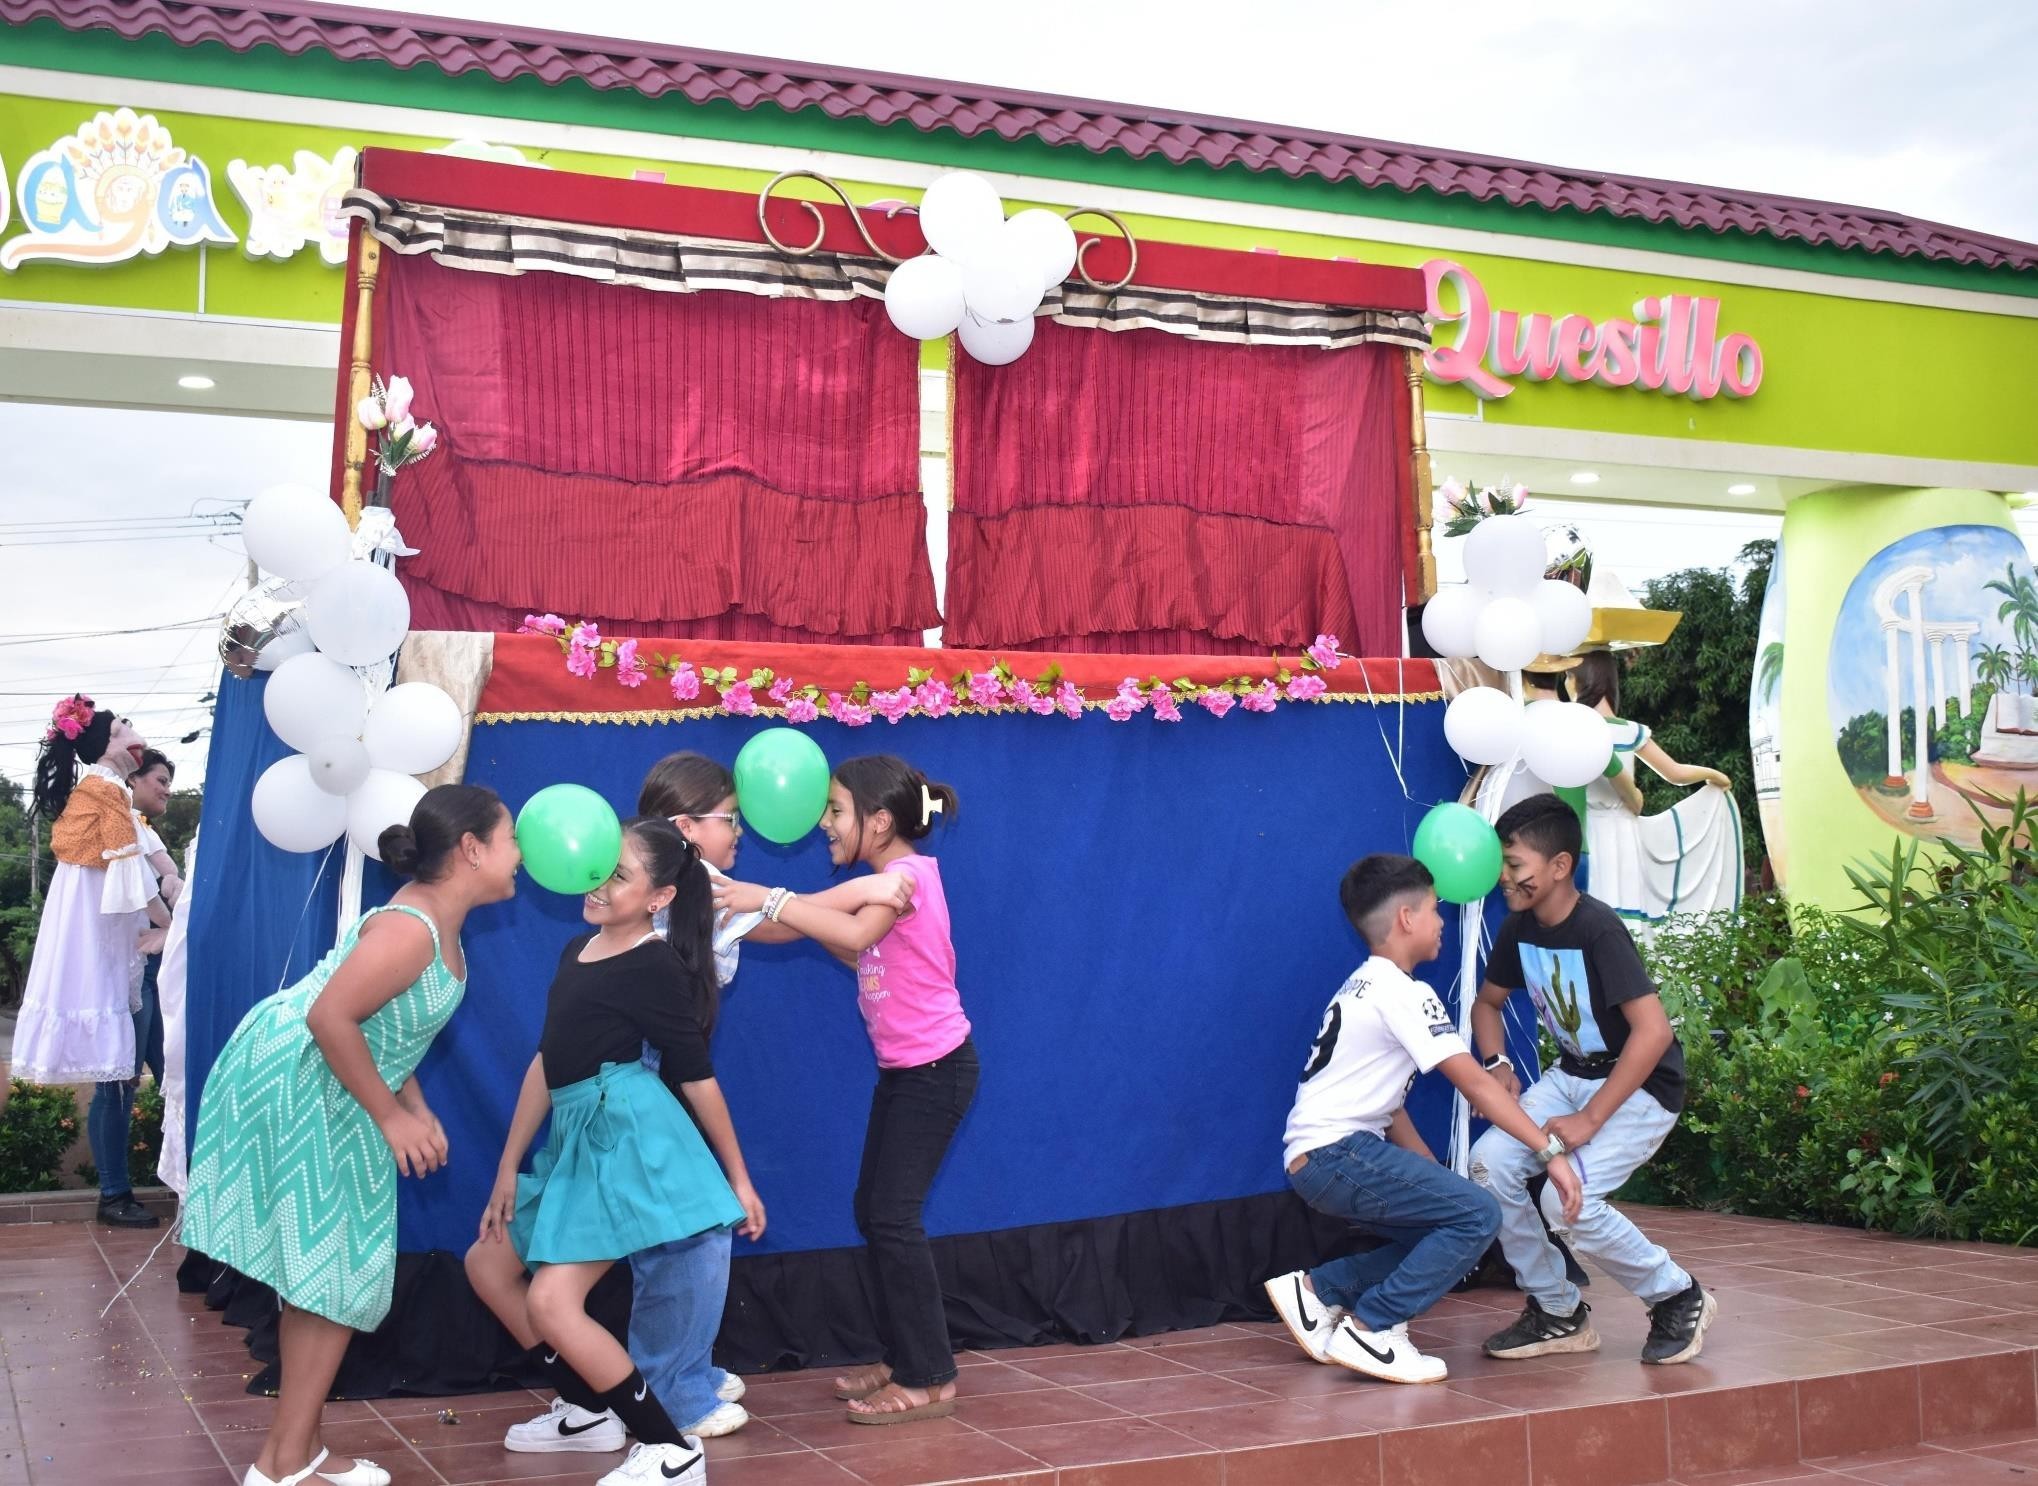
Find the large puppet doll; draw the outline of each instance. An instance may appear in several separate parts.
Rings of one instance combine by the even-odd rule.
[[[24,998],[13,1037],[14,1076],[45,1083],[122,1082],[133,1080],[136,1060],[132,1008],[141,973],[140,935],[151,922],[168,924],[168,911],[148,862],[128,782],[140,763],[146,744],[129,723],[80,695],[58,702],[37,762],[34,795],[37,814],[50,825],[50,849],[57,861],[47,892]]]

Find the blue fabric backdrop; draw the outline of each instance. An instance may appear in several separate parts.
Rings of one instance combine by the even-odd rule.
[[[1278,1190],[1280,1135],[1299,1071],[1326,1001],[1364,953],[1336,902],[1343,869],[1368,851],[1404,851],[1425,808],[1460,793],[1465,774],[1441,736],[1442,703],[1305,705],[1219,721],[1193,708],[1181,723],[960,716],[851,730],[824,721],[807,729],[832,759],[891,750],[960,792],[958,820],[934,834],[953,920],[963,994],[984,1063],[981,1091],[929,1202],[929,1231],[956,1234],[1102,1216]],[[747,947],[714,1044],[717,1068],[772,1224],[764,1242],[740,1252],[800,1251],[857,1244],[850,1204],[874,1067],[848,971],[810,945]],[[476,913],[466,929],[469,996],[418,1074],[452,1141],[447,1171],[402,1187],[401,1248],[462,1250],[474,1234],[523,1069],[534,1052],[550,974],[564,941],[581,930],[578,903],[524,883],[516,900]],[[281,854],[256,838],[244,800],[261,768],[283,752],[260,717],[260,682],[225,681],[216,725],[195,916],[189,1054],[197,1081],[246,1008],[332,941],[336,867],[313,889],[316,858]],[[644,771],[661,754],[685,747],[729,762],[760,722],[721,718],[657,725],[513,723],[475,729],[468,779],[496,787],[514,809],[548,783],[584,782],[629,815]],[[785,849],[746,835],[735,876],[804,889],[825,885],[830,871],[819,835]],[[1410,1109],[1439,1150],[1448,1126],[1449,1087],[1420,1080]],[[1455,922],[1441,958],[1424,973],[1448,999],[1456,956]],[[394,886],[371,866],[369,903]],[[1401,746],[1406,799],[1389,755]]]

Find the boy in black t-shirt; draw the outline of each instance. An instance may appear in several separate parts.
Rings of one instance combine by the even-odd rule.
[[[1512,991],[1526,987],[1560,1052],[1559,1062],[1521,1096],[1522,1109],[1568,1149],[1585,1190],[1582,1211],[1568,1226],[1551,1212],[1552,1227],[1568,1230],[1572,1246],[1640,1298],[1651,1310],[1651,1327],[1641,1360],[1657,1364],[1682,1363],[1698,1356],[1717,1304],[1669,1255],[1605,1200],[1653,1155],[1673,1127],[1683,1102],[1685,1063],[1674,1031],[1625,925],[1609,906],[1579,892],[1573,877],[1583,834],[1571,806],[1548,793],[1524,800],[1503,814],[1496,826],[1503,845],[1503,889],[1512,912],[1494,943],[1471,1022],[1484,1065],[1510,1090],[1520,1084],[1504,1052],[1503,1005]],[[1518,1322],[1484,1342],[1488,1356],[1511,1359],[1596,1350],[1600,1344],[1586,1305],[1525,1191],[1538,1169],[1518,1141],[1490,1130],[1473,1148],[1470,1172],[1493,1192],[1503,1211],[1499,1242],[1528,1301]]]

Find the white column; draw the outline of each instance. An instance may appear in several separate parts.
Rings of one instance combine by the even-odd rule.
[[[1956,638],[1957,670],[1958,686],[1962,702],[1963,718],[1971,716],[1973,681],[1970,650],[1970,636],[1963,633]]]
[[[1892,785],[1903,778],[1901,750],[1902,723],[1899,633],[1895,624],[1885,624],[1886,656],[1888,761],[1886,780]]]
[[[1931,676],[1933,704],[1932,724],[1934,728],[1944,726],[1947,720],[1946,705],[1948,694],[1945,663],[1945,642],[1943,637],[1936,637],[1930,642]]]
[[[1912,777],[1912,803],[1909,813],[1914,817],[1929,815],[1929,734],[1927,722],[1928,700],[1924,633],[1920,587],[1914,586],[1907,591],[1910,601],[1909,627],[1914,671],[1913,695],[1916,715],[1914,747],[1915,771]]]

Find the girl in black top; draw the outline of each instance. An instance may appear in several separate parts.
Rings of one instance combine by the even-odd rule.
[[[465,1266],[477,1293],[523,1346],[546,1346],[545,1367],[568,1403],[595,1412],[611,1410],[640,1443],[623,1465],[603,1478],[602,1486],[690,1485],[706,1476],[698,1441],[680,1434],[617,1338],[586,1314],[585,1297],[612,1262],[639,1250],[745,1220],[745,1206],[731,1190],[732,1182],[755,1202],[725,1103],[714,1077],[698,1013],[713,997],[712,907],[707,876],[692,845],[664,818],[629,821],[619,862],[609,881],[585,896],[584,916],[598,930],[567,945],[551,988],[539,1051],[526,1074],[490,1200]],[[549,1109],[552,1129],[526,1176],[517,1167]],[[639,1058],[646,1042],[659,1051],[661,1067],[655,1074]],[[651,928],[654,915],[670,908],[668,937]],[[704,1131],[723,1160],[720,1167],[700,1138]]]

